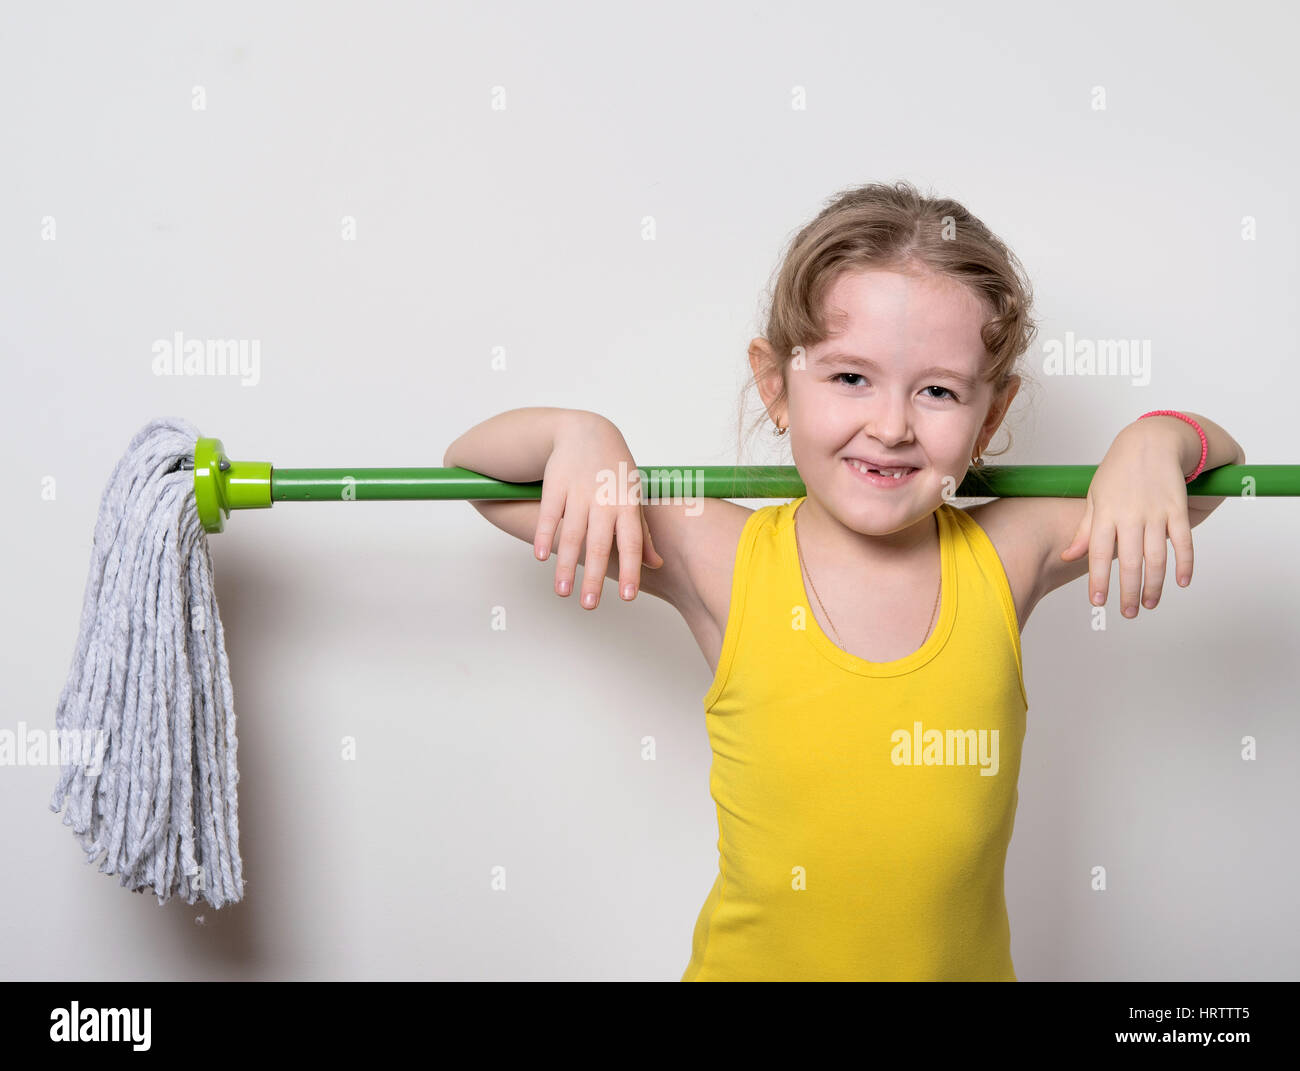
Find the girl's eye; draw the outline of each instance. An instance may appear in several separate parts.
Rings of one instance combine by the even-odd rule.
[[[832,377],[832,381],[843,381],[847,377],[857,379],[863,379],[864,377],[857,373],[840,373]],[[847,383],[845,385],[852,386],[856,386],[859,384],[853,383]]]
[[[859,385],[858,383],[845,382],[846,379],[864,380],[864,377],[858,373],[845,372],[837,374],[832,377],[832,381],[843,382],[848,386],[853,387]],[[932,385],[923,389],[928,390],[936,390],[944,392],[954,400],[959,400],[953,391],[947,388],[936,385]],[[937,396],[932,395],[931,397],[937,400]]]

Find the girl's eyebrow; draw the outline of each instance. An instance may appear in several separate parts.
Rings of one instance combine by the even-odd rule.
[[[933,376],[945,377],[960,384],[967,389],[973,389],[976,385],[975,379],[970,376],[942,366],[931,366],[922,370],[917,374],[918,378]],[[880,366],[875,362],[859,356],[845,353],[828,353],[817,359],[817,364],[827,364],[838,361],[856,364],[874,372],[880,371]]]

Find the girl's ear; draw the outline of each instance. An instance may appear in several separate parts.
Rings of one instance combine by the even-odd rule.
[[[1006,404],[1008,408],[1017,394],[1022,383],[1022,378],[1018,375],[1013,375],[1010,379],[1006,388],[1007,393]]]
[[[1022,382],[1020,375],[1014,375],[1000,392],[996,393],[976,443],[984,442],[986,448],[1003,420],[1008,409],[1017,394]]]
[[[751,341],[748,351],[749,359],[754,380],[760,392],[760,396],[772,419],[779,424],[785,422],[785,411],[773,412],[772,406],[776,398],[780,396],[784,388],[780,366],[770,345],[765,338],[757,337]]]

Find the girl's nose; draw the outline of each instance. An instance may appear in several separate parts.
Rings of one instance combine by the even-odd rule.
[[[878,400],[864,422],[864,433],[889,447],[910,437],[910,424],[911,416],[909,404],[904,400],[884,398]]]

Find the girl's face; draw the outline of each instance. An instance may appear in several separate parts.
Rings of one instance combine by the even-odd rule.
[[[827,294],[827,322],[833,334],[787,365],[788,399],[783,411],[772,415],[788,427],[795,463],[811,498],[855,532],[881,536],[902,531],[927,518],[960,483],[976,450],[986,447],[1020,385],[1017,377],[1000,399],[981,377],[987,358],[979,332],[989,313],[966,287],[940,276],[868,271],[841,274]],[[854,470],[855,459],[878,467],[915,469],[901,479],[883,486]],[[779,376],[762,390],[766,402],[780,390]]]

